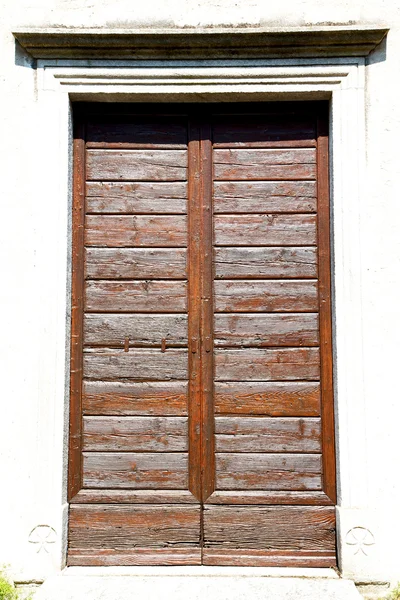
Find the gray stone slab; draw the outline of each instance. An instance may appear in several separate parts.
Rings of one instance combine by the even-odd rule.
[[[304,578],[227,576],[229,577],[161,576],[150,577],[132,576],[65,576],[61,575],[48,579],[35,595],[34,600],[182,600],[360,600],[361,597],[352,581],[338,579],[312,579]]]
[[[359,26],[340,26],[289,28],[247,28],[167,29],[150,30],[145,28],[136,30],[122,29],[102,29],[46,28],[14,30],[13,34],[24,49],[35,58],[74,58],[83,59],[106,58],[190,58],[224,58],[285,57],[366,56],[380,43],[387,33],[388,28]]]

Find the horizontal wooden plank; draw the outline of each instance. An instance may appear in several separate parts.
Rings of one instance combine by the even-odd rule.
[[[96,248],[87,248],[85,252],[85,275],[87,279],[139,279],[164,278],[184,279],[186,275],[186,249],[155,249],[133,248],[122,249]]]
[[[124,416],[145,415],[186,416],[187,412],[188,382],[149,382],[138,383],[90,381],[83,381],[82,402],[82,410],[84,415],[109,415]]]
[[[187,177],[187,150],[106,150],[95,149],[86,151],[86,180],[105,180],[166,181],[185,181]]]
[[[317,281],[292,280],[282,281],[267,280],[263,281],[251,280],[219,280],[214,283],[215,312],[301,312],[318,311],[318,286]]]
[[[318,314],[314,313],[268,314],[249,314],[231,313],[229,314],[216,314],[214,318],[214,339],[216,346],[242,346],[255,347],[278,346],[317,346],[319,342],[319,333]]]
[[[99,548],[87,551],[83,550],[69,549],[67,561],[68,566],[165,566],[202,565],[202,552],[200,548],[188,548],[179,546],[172,548],[154,548],[150,549],[141,547],[127,550],[113,549],[106,550]]]
[[[160,117],[156,118],[142,116],[139,118],[131,118],[124,120],[120,118],[106,121],[88,121],[86,128],[86,144],[87,148],[94,148],[98,147],[105,148],[127,148],[161,146],[174,147],[185,147],[187,143],[187,123],[183,120],[173,120]]]
[[[188,430],[186,417],[142,417],[88,416],[83,418],[83,451],[106,451],[171,452],[188,450]],[[303,435],[307,437],[307,430]]]
[[[268,381],[291,380],[318,380],[320,372],[320,362],[319,349],[313,348],[266,349],[248,349],[233,350],[219,349],[215,352],[216,381]]]
[[[148,349],[131,349],[127,352],[117,349],[99,349],[85,350],[83,360],[84,365],[83,370],[84,378],[102,380],[112,379],[117,380],[122,379],[160,381],[173,379],[186,379],[188,370],[188,354],[186,350],[176,349],[168,349],[164,352]]]
[[[253,278],[263,279],[268,278],[317,278],[317,253],[315,247],[277,247],[273,248],[251,247],[240,247],[236,248],[215,248],[215,262],[216,278],[234,279]]]
[[[316,178],[316,149],[312,148],[305,149],[231,149],[227,150],[221,149],[214,150],[214,180],[262,180],[266,179],[287,180],[304,180]]]
[[[135,214],[152,214],[156,213],[185,214],[187,210],[187,182],[127,182],[123,183],[117,182],[86,182],[86,213]]]
[[[302,215],[256,214],[242,215],[217,215],[214,219],[214,232],[215,244],[219,246],[294,246],[309,246],[316,245],[316,215]]]
[[[173,548],[180,545],[184,547],[197,546],[199,542],[200,530],[200,510],[198,506],[154,505],[150,506],[126,505],[121,506],[115,505],[81,506],[73,504],[70,508],[69,527],[69,550],[81,549],[92,550],[97,549],[100,553],[107,550],[120,551],[126,549],[131,551],[139,547],[147,548],[168,547]]]
[[[322,491],[267,491],[263,490],[251,491],[236,491],[215,491],[207,500],[207,504],[225,505],[223,504],[234,505],[301,505],[334,506],[334,502]]]
[[[246,148],[259,147],[315,147],[316,141],[315,120],[291,117],[278,117],[266,119],[261,116],[254,118],[249,117],[245,119],[235,116],[236,119],[219,117],[213,128],[213,142],[214,148],[227,147],[242,147]]]
[[[186,216],[173,215],[165,216],[154,216],[126,215],[122,216],[102,215],[87,215],[85,222],[85,246],[113,247],[185,247],[187,243],[187,221]]]
[[[216,490],[256,490],[260,489],[271,490],[322,490],[322,464],[321,455],[315,454],[291,454],[245,453],[216,453]]]
[[[241,549],[236,549],[232,548],[226,549],[204,548],[202,552],[202,565],[207,566],[229,566],[252,567],[322,568],[337,568],[336,552],[315,554],[311,556],[309,552],[300,552],[297,550],[287,555],[282,554],[282,552],[271,552],[267,550]]]
[[[152,346],[161,347],[162,339],[165,339],[166,347],[187,345],[187,315],[181,314],[177,315],[137,314],[130,315],[126,314],[111,315],[107,314],[84,314],[84,344],[89,345],[118,346],[124,347],[126,338],[129,340],[129,345]]]
[[[321,452],[321,422],[319,418],[300,418],[236,417],[216,417],[215,422],[216,446],[217,452],[303,452],[308,453]]]
[[[156,312],[181,313],[187,311],[187,283],[183,281],[159,281],[155,280],[123,281],[94,281],[86,281],[85,288],[85,311],[110,312]]]
[[[230,382],[226,383],[216,382],[215,387],[215,410],[217,414],[240,414],[291,417],[296,416],[311,417],[320,415],[320,384],[304,382]]]
[[[234,213],[267,213],[271,212],[298,213],[316,212],[317,208],[316,198],[317,194],[316,181],[214,181],[214,210],[215,214]]]
[[[183,490],[89,490],[81,489],[69,502],[73,504],[199,504],[199,501],[193,496],[191,492]]]
[[[83,487],[89,488],[166,489],[187,489],[188,483],[188,454],[183,452],[165,453],[155,453],[149,452],[143,453],[119,452],[83,452]]]
[[[264,552],[280,551],[284,554],[289,555],[307,551],[314,555],[318,553],[329,554],[335,554],[335,507],[292,507],[288,506],[258,507],[228,507],[207,505],[204,509],[204,545],[209,548],[234,549],[258,549]]]

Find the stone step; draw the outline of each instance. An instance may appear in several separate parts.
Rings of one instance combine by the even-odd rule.
[[[157,568],[153,571],[145,570],[132,572],[110,568],[92,571],[88,568],[67,569],[62,574],[48,578],[35,595],[33,600],[259,600],[358,600],[362,599],[353,582],[341,579],[333,572],[319,576],[290,576],[290,572],[282,576],[263,570],[257,573],[257,569],[234,569],[213,571],[208,569],[199,573],[184,569],[176,570]]]

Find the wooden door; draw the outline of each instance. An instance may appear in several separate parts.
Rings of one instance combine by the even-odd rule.
[[[327,112],[324,103],[219,106],[75,107],[72,336],[69,489],[70,508],[68,562],[72,565],[181,564],[335,566],[335,466],[332,386]]]

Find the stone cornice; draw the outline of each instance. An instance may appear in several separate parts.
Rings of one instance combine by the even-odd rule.
[[[381,42],[389,30],[383,27],[353,26],[326,26],[324,27],[255,29],[251,28],[213,29],[160,29],[156,30],[144,29],[137,30],[129,29],[104,29],[44,28],[15,30],[13,34],[23,48],[36,59],[158,59],[262,58],[333,57],[366,56]]]

